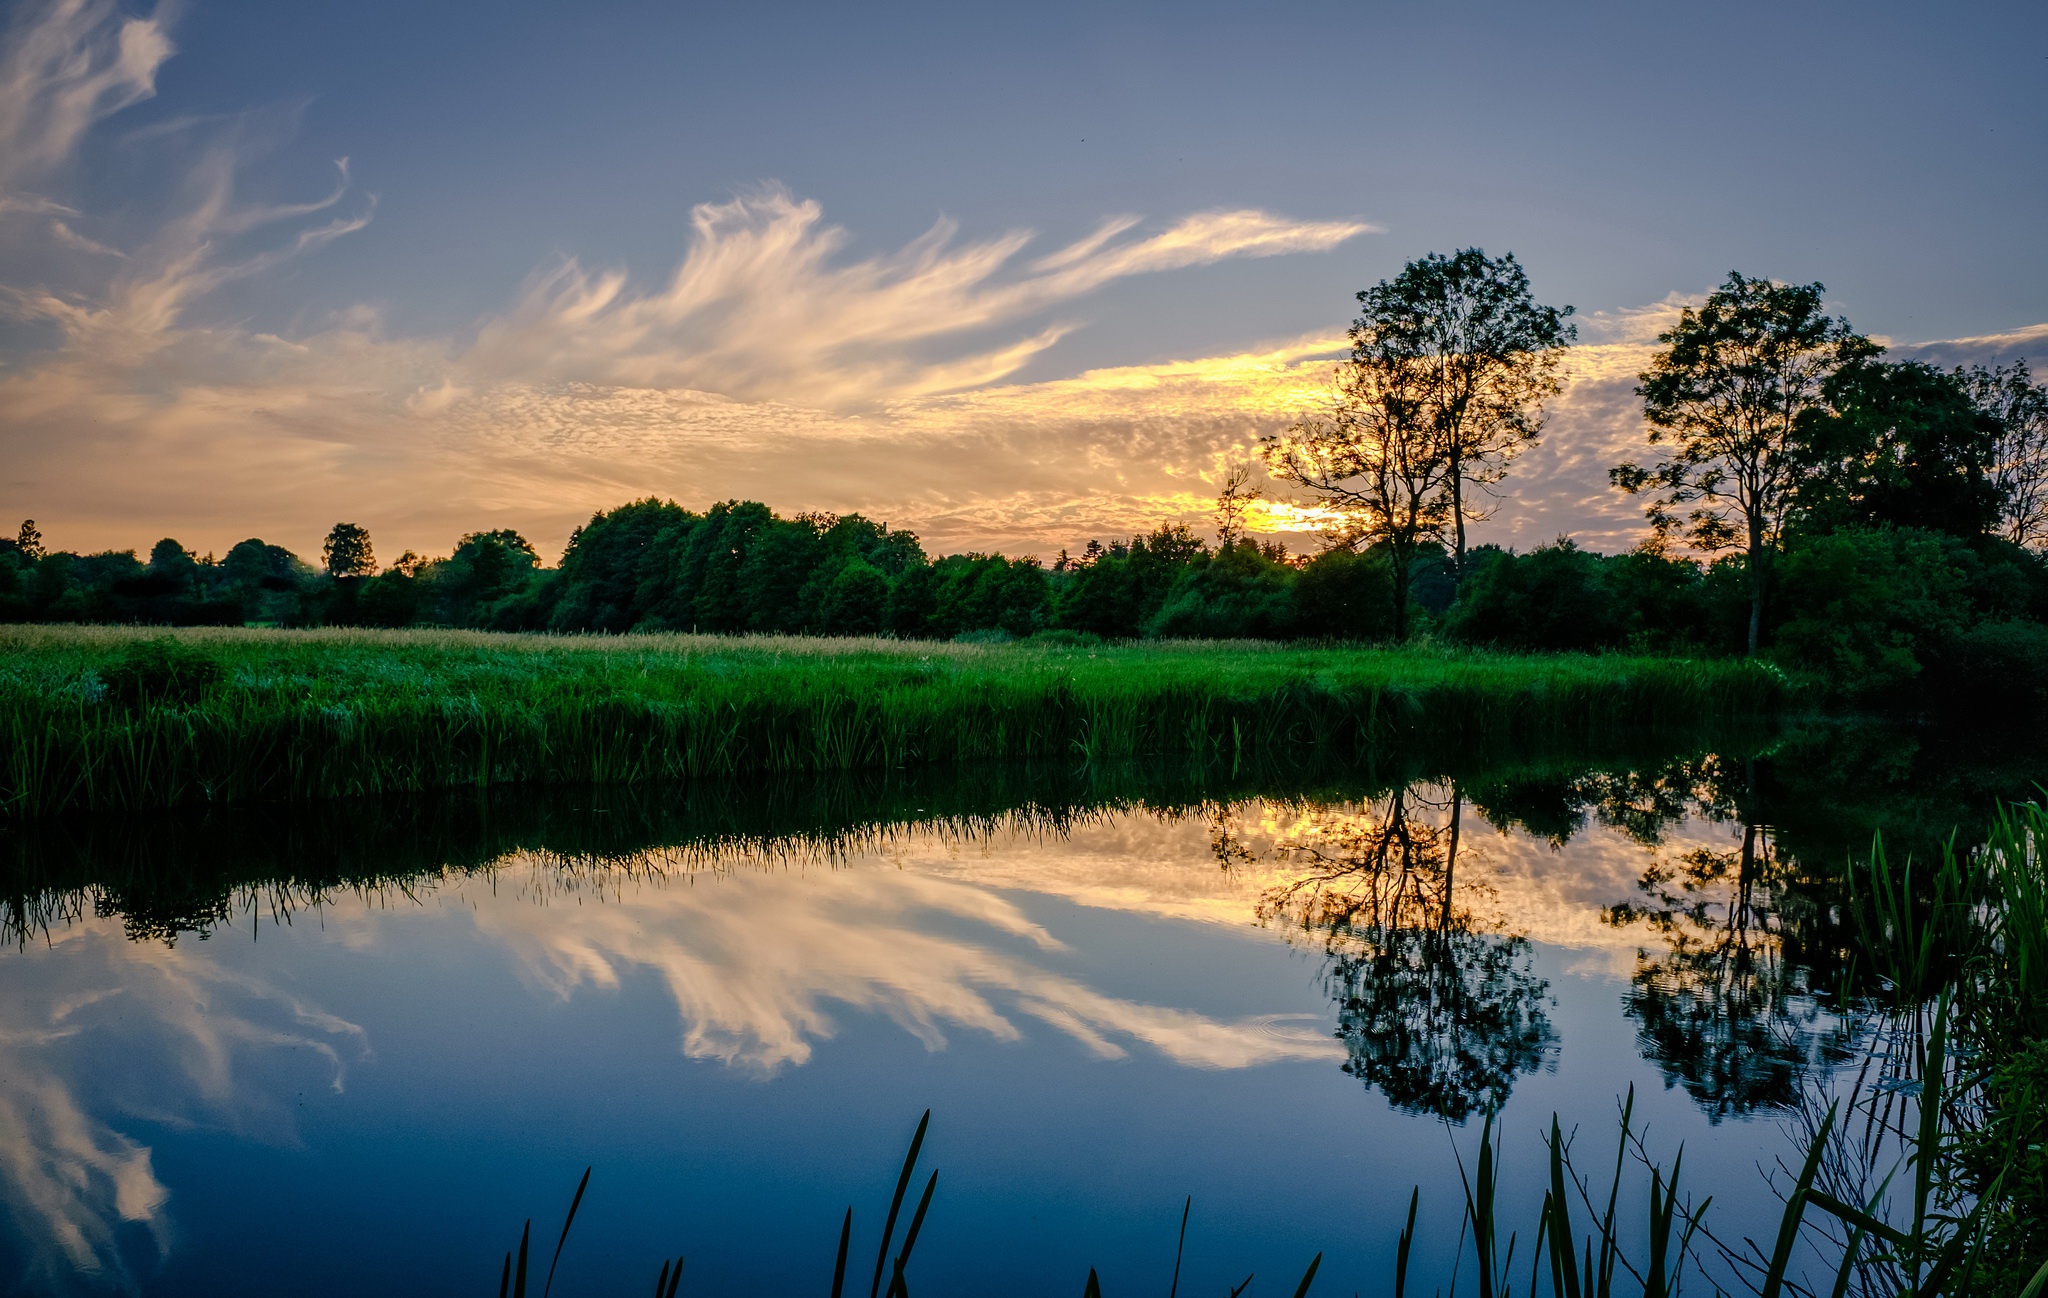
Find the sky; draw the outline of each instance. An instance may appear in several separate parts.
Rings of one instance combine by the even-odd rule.
[[[1473,246],[1518,256],[1540,301],[1578,309],[1573,378],[1474,538],[1524,547],[1566,534],[1611,551],[1641,536],[1640,506],[1606,486],[1606,467],[1641,454],[1642,423],[1631,389],[1660,328],[1730,272],[1826,283],[1829,305],[1904,355],[1953,365],[2048,355],[2048,8],[2036,3],[1715,4],[844,5],[187,0],[150,9],[106,0],[9,0],[0,37],[0,521],[33,516],[54,548],[146,550],[161,535],[216,554],[252,535],[311,555],[336,520],[368,526],[381,556],[446,553],[463,532],[512,526],[552,557],[591,512],[647,496],[865,514],[920,533],[929,550],[1051,554],[1170,521],[1203,522],[1224,470],[1314,400],[1361,290],[1423,253]]]

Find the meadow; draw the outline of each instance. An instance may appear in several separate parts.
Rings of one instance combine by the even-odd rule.
[[[0,813],[13,817],[258,800],[290,801],[528,783],[609,784],[1018,759],[1075,763],[1180,755],[1230,762],[1275,753],[1361,756],[1377,746],[1579,741],[1654,727],[1765,720],[1797,704],[1797,691],[1777,668],[1751,661],[1566,655],[1508,655],[1475,650],[1158,641],[1114,646],[1056,634],[1005,644],[651,634],[559,637],[488,632],[0,627]]]

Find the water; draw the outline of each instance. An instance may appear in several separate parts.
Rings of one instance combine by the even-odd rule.
[[[1769,1235],[1779,1212],[1762,1172],[1791,1149],[1791,1119],[1849,1050],[1830,994],[1851,946],[1823,859],[1882,819],[1903,833],[1966,817],[2000,775],[1915,802],[1784,748],[1771,755],[1536,761],[1457,773],[979,773],[802,788],[552,792],[44,828],[9,840],[14,948],[0,955],[0,1275],[26,1292],[250,1293],[489,1292],[529,1216],[546,1257],[583,1168],[595,1168],[556,1285],[567,1295],[644,1289],[666,1256],[687,1255],[686,1292],[824,1293],[845,1207],[855,1208],[854,1288],[866,1284],[898,1164],[920,1113],[934,1113],[922,1164],[941,1174],[909,1275],[918,1292],[1075,1293],[1092,1265],[1110,1294],[1165,1291],[1186,1196],[1185,1292],[1291,1292],[1310,1256],[1324,1252],[1317,1292],[1387,1292],[1411,1188],[1420,1187],[1416,1274],[1433,1290],[1454,1249],[1480,1114],[1497,1108],[1505,1132],[1502,1194],[1525,1237],[1533,1227],[1553,1113],[1604,1185],[1625,1092],[1659,1159],[1684,1146],[1686,1182],[1724,1239]],[[1895,781],[1925,788],[1910,754]]]

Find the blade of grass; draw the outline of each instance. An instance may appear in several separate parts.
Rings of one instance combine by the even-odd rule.
[[[1295,1293],[1294,1298],[1305,1298],[1322,1261],[1323,1255],[1320,1251],[1311,1261]]]
[[[1175,1265],[1168,1298],[1176,1298],[1178,1282],[1181,1271],[1187,1225],[1192,1202],[1190,1194],[1186,1200],[1177,1244]]]
[[[1777,1298],[1784,1291],[1785,1279],[1806,1206],[1811,1196],[1822,1156],[1836,1117],[1836,1106],[1831,1104],[1808,1151],[1802,1170],[1786,1203],[1776,1243],[1764,1276],[1758,1298]]]
[[[547,1298],[561,1253],[590,1179],[592,1168],[586,1167],[567,1214],[550,1266],[546,1281],[544,1285],[542,1298]]]
[[[871,1287],[871,1298],[878,1298],[895,1226],[930,1119],[930,1110],[927,1109],[919,1123],[905,1158],[885,1224],[885,1230],[879,1250]]]
[[[1419,1185],[1412,1190],[1406,1223],[1397,1240],[1396,1268],[1394,1298],[1405,1298],[1406,1277],[1414,1238],[1414,1230],[1419,1200]]]
[[[841,1298],[848,1258],[852,1220],[852,1209],[850,1205],[844,1217],[830,1293],[830,1298]]]

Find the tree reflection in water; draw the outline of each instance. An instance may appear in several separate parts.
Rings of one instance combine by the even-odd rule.
[[[1663,952],[1641,952],[1624,1007],[1637,1024],[1642,1053],[1694,1097],[1711,1118],[1794,1105],[1812,1071],[1850,1057],[1848,1028],[1814,996],[1811,971],[1787,960],[1778,903],[1782,886],[1772,840],[1763,825],[1745,823],[1740,848],[1722,851],[1700,848],[1650,866],[1640,884],[1646,900],[1612,907],[1608,918],[1618,926],[1641,922],[1665,940]]]
[[[1814,1071],[1842,1061],[1852,1054],[1851,1029],[1815,995],[1815,969],[1787,953],[1821,945],[1788,931],[1817,918],[1833,877],[1811,877],[1782,849],[1756,809],[1754,769],[1713,762],[1684,776],[1691,803],[1703,818],[1741,828],[1740,846],[1723,850],[1701,847],[1653,860],[1637,884],[1643,897],[1608,908],[1605,919],[1619,928],[1640,924],[1663,941],[1662,951],[1640,950],[1624,1004],[1645,1057],[1690,1094],[1714,1122],[1731,1114],[1795,1106]],[[1603,803],[1600,817],[1651,847],[1659,845],[1674,800],[1651,787],[1679,783],[1667,778],[1615,780]]]
[[[1548,1016],[1548,983],[1534,974],[1529,941],[1476,919],[1456,879],[1463,798],[1454,784],[1441,802],[1429,799],[1418,786],[1399,789],[1359,811],[1314,810],[1272,849],[1275,858],[1300,870],[1298,877],[1265,893],[1258,908],[1262,920],[1281,920],[1321,939],[1328,957],[1324,982],[1338,1009],[1337,1035],[1348,1048],[1347,1070],[1401,1109],[1457,1120],[1504,1105],[1517,1077],[1543,1066],[1557,1039]],[[1221,815],[1213,841],[1226,868],[1244,851]]]

